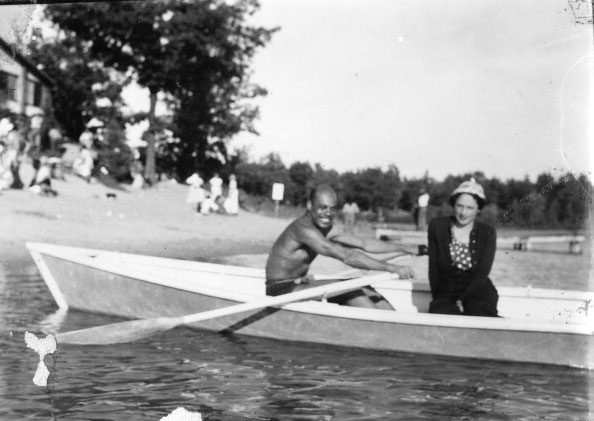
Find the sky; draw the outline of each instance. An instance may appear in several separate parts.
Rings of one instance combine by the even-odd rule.
[[[269,96],[259,101],[262,119],[256,124],[261,136],[241,136],[255,156],[277,151],[286,162],[309,160],[342,171],[394,163],[405,177],[421,177],[426,171],[435,178],[477,170],[502,178],[534,177],[544,171],[590,172],[592,129],[592,25],[577,25],[567,1],[545,0],[514,2],[471,0],[440,1],[406,0],[329,1],[301,0],[284,1],[264,0],[255,21],[265,26],[280,26],[281,30],[255,59],[253,80],[269,89]]]
[[[488,177],[511,178],[535,177],[542,172],[562,173],[567,171],[591,174],[593,128],[592,124],[593,64],[592,25],[577,24],[568,0],[526,0],[511,3],[494,0],[284,0],[261,0],[261,8],[252,19],[253,23],[268,27],[281,27],[268,45],[254,57],[252,81],[267,88],[269,95],[256,101],[260,108],[260,119],[255,123],[260,135],[240,134],[230,142],[233,147],[246,147],[255,159],[276,151],[287,165],[299,160],[322,164],[325,168],[346,171],[395,164],[403,177],[420,177],[426,173],[439,180],[449,174],[483,171]],[[142,108],[144,99],[136,91],[127,95],[131,106]]]

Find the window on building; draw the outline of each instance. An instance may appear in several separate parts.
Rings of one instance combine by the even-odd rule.
[[[35,83],[34,90],[34,92],[33,105],[39,107],[42,105],[42,84],[40,83]]]
[[[41,106],[42,94],[42,87],[41,83],[31,80],[28,81],[29,84],[27,92],[27,104],[35,106]]]
[[[16,76],[6,72],[0,71],[0,95],[6,99],[16,101],[16,92],[17,78]]]

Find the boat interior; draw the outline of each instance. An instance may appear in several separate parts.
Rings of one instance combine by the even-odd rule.
[[[191,291],[210,293],[241,301],[248,301],[265,295],[264,269],[190,261],[123,253],[35,243],[28,243],[29,250],[78,261],[79,263],[104,267],[119,268],[127,273],[133,273],[152,281]],[[498,309],[503,318],[521,321],[550,322],[564,324],[591,324],[593,319],[591,306],[594,298],[594,293],[578,291],[541,289],[528,287],[500,287]],[[374,289],[386,299],[398,313],[414,314],[427,313],[431,297],[428,283],[415,281],[389,281],[373,285]]]

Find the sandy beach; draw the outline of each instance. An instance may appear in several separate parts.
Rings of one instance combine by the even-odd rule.
[[[59,193],[56,197],[36,195],[26,189],[0,191],[0,264],[17,273],[20,266],[31,266],[33,262],[25,246],[25,242],[41,242],[191,260],[217,262],[263,268],[267,254],[276,238],[292,220],[281,218],[274,218],[242,210],[235,216],[215,214],[199,215],[186,200],[188,186],[170,180],[162,182],[151,188],[138,190],[126,184],[106,185],[99,182],[89,183],[74,175],[66,174],[64,180],[52,180],[53,188]],[[340,262],[320,257],[311,268],[317,273],[328,273],[349,268]],[[32,168],[26,164],[21,169],[22,178],[25,183],[31,178]],[[359,227],[359,233],[366,236],[373,236],[369,226]],[[343,229],[338,221],[336,229]]]
[[[291,221],[287,219],[264,216],[243,210],[236,216],[213,214],[206,216],[199,215],[186,201],[187,186],[171,181],[162,182],[149,189],[136,190],[125,184],[108,186],[101,183],[88,183],[78,177],[66,173],[65,180],[54,180],[54,187],[59,193],[56,197],[39,196],[26,190],[9,190],[0,192],[0,264],[15,272],[16,268],[33,265],[25,246],[26,241],[60,244],[191,260],[208,261],[263,268],[267,254],[276,238]],[[589,280],[591,269],[591,249],[588,244],[581,256],[558,253],[527,253],[501,250],[497,254],[491,278],[499,286],[535,286],[560,289],[593,289]],[[333,259],[318,257],[310,270],[315,273],[330,273],[345,270],[347,266]],[[427,257],[409,257],[400,259],[398,263],[412,266],[419,281],[427,279]],[[356,232],[359,236],[372,237],[373,232],[369,224],[360,223]],[[30,180],[31,168],[25,164],[21,171],[24,182]],[[335,229],[342,230],[339,221]]]
[[[54,179],[53,184],[58,193],[56,197],[39,196],[26,190],[9,190],[0,192],[0,239],[1,261],[6,265],[18,264],[29,258],[24,242],[31,241],[131,252],[157,256],[201,260],[217,260],[222,256],[247,253],[265,253],[289,220],[270,218],[242,211],[237,217],[214,214],[202,216],[197,213],[185,201],[188,187],[171,181],[163,182],[150,189],[135,190],[124,184],[120,188],[108,187],[100,183],[88,183],[74,175],[65,175],[65,181]],[[30,168],[24,167],[21,172],[25,183],[29,180]],[[108,198],[108,193],[115,194],[115,198]]]

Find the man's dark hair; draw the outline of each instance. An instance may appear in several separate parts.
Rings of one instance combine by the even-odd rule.
[[[321,184],[312,189],[309,196],[309,200],[312,204],[318,194],[324,191],[330,192],[336,196],[336,192],[335,191],[331,186],[325,184]]]

